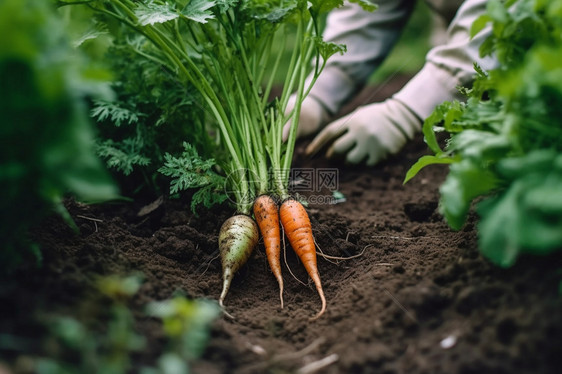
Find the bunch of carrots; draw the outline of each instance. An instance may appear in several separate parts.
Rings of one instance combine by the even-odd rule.
[[[272,103],[268,103],[262,94],[260,108],[247,133],[243,126],[234,131],[240,130],[240,138],[249,133],[252,140],[252,148],[242,148],[242,153],[246,152],[247,162],[244,166],[251,177],[251,199],[237,201],[237,214],[225,221],[220,230],[219,243],[223,272],[223,288],[218,302],[224,309],[224,301],[235,273],[245,264],[259,241],[259,232],[263,238],[266,254],[270,268],[279,285],[279,296],[283,308],[283,282],[280,257],[281,249],[282,228],[291,246],[297,254],[315,285],[322,302],[321,310],[311,319],[319,318],[326,311],[326,302],[317,266],[316,249],[310,220],[303,204],[288,194],[289,174],[296,137],[296,132],[301,103],[322,70],[327,59],[330,55],[343,50],[341,46],[336,46],[322,42],[319,36],[317,19],[324,4],[319,0],[309,7],[303,2],[296,2],[297,6],[286,15],[286,20],[297,20],[296,29],[296,44],[287,72],[282,94]],[[283,125],[289,120],[293,120],[287,143],[282,142]],[[313,57],[317,59],[312,81],[306,81]],[[287,113],[290,92],[294,92],[295,102],[293,109]],[[279,68],[280,50],[273,65],[275,70]],[[236,190],[241,184],[236,184],[230,188]],[[270,175],[275,175],[274,180],[270,180]],[[286,36],[282,35],[280,39],[284,41]]]
[[[82,4],[101,15],[98,26],[113,19],[136,31],[155,47],[151,50],[141,52],[143,56],[161,64],[163,69],[178,74],[178,80],[198,91],[209,114],[209,125],[214,131],[219,148],[216,159],[227,176],[227,187],[236,208],[236,214],[224,222],[219,233],[219,245],[223,269],[223,287],[219,301],[222,306],[234,275],[246,262],[259,241],[259,231],[263,237],[271,270],[279,283],[282,306],[283,283],[280,267],[280,252],[281,226],[315,284],[322,302],[321,310],[314,318],[321,316],[327,308],[316,263],[316,253],[310,220],[303,205],[288,194],[289,175],[296,138],[296,132],[301,104],[332,54],[345,52],[344,46],[323,42],[318,23],[321,15],[343,4],[343,0],[274,0],[265,2],[261,0],[115,0],[107,1],[87,0],[78,2],[71,0],[57,0],[59,6]],[[283,68],[283,92],[272,103],[268,100],[276,75]],[[290,64],[281,64],[283,53],[290,42],[292,50]],[[293,124],[286,142],[282,141],[283,125],[289,121]],[[353,0],[369,11],[375,7],[367,0]],[[294,108],[287,110],[290,96],[294,95]],[[272,174],[277,175],[274,181],[269,180]]]
[[[292,247],[298,256],[315,285],[322,302],[321,310],[311,320],[317,319],[326,311],[326,302],[317,265],[316,249],[310,220],[302,203],[289,197],[279,206],[275,200],[270,195],[264,194],[257,197],[253,205],[253,210],[255,221],[249,216],[244,214],[238,214],[229,218],[221,227],[219,237],[219,247],[221,256],[223,272],[223,287],[218,303],[224,308],[224,301],[235,273],[245,264],[258,242],[259,237],[258,226],[263,239],[269,266],[279,285],[279,291],[281,306],[283,308],[283,279],[281,273],[280,251],[281,247],[281,225]]]
[[[252,211],[262,236],[270,268],[279,285],[279,297],[283,308],[283,282],[280,258],[282,228],[291,246],[299,258],[313,282],[321,300],[321,310],[310,320],[315,320],[326,312],[326,301],[317,264],[316,248],[310,219],[303,205],[288,194],[289,174],[296,138],[296,133],[301,104],[323,69],[328,58],[334,54],[345,52],[345,46],[322,42],[318,25],[319,15],[343,4],[343,1],[334,0],[330,1],[315,0],[294,2],[295,8],[286,15],[285,21],[291,20],[297,23],[296,42],[286,76],[282,94],[273,107],[267,104],[263,95],[261,110],[263,121],[253,121],[258,132],[258,136],[251,138],[257,151],[248,155],[255,161],[255,167],[248,169],[257,175],[255,186],[256,197],[252,205]],[[221,228],[219,238],[219,245],[223,269],[223,288],[218,302],[222,307],[234,273],[246,262],[258,241],[256,225],[241,203],[238,210],[244,214],[235,215],[225,222]],[[374,11],[377,7],[366,0],[352,0],[360,5],[366,11]],[[263,172],[262,165],[267,165],[278,177],[266,184],[267,176]],[[283,125],[291,119],[291,126],[286,144],[282,143]],[[287,113],[290,92],[294,92],[295,105],[293,109]],[[279,54],[274,65],[274,73],[279,66]],[[312,60],[314,69],[309,76],[309,70]]]

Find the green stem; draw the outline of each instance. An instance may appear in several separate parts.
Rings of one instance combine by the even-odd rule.
[[[289,97],[293,90],[294,80],[294,76],[296,68],[298,58],[299,50],[299,45],[303,38],[303,29],[302,22],[299,22],[297,28],[295,39],[297,42],[293,50],[290,61],[287,71],[290,73],[286,77],[283,86],[283,90],[280,101],[280,106],[282,110],[286,108]]]
[[[164,40],[161,39],[162,36],[158,29],[152,28],[154,32],[154,38],[158,43],[159,46],[185,76],[198,90],[203,96],[218,123],[220,129],[223,134],[225,143],[230,154],[233,158],[237,167],[243,168],[241,161],[241,155],[237,146],[231,141],[235,138],[230,124],[228,118],[220,101],[210,84],[202,73],[188,56],[183,56],[190,70],[189,71],[174,53],[166,41],[174,45],[169,39],[164,36]],[[195,77],[191,76],[190,69],[195,75]]]
[[[277,72],[278,71],[283,54],[282,53],[278,53],[275,60],[270,76],[265,87],[263,98],[262,107],[265,107],[271,92]],[[281,50],[286,46],[286,33],[282,33],[283,38],[279,45],[282,47]],[[273,42],[267,44],[271,49]]]
[[[57,0],[55,4],[55,6],[59,8],[62,7],[70,5],[77,5],[86,4],[88,5],[93,2],[98,0],[86,0],[82,1],[68,2],[61,0]]]
[[[143,27],[137,26],[137,19],[135,13],[130,9],[136,5],[129,0],[114,0],[113,3],[126,13],[130,20],[124,18],[117,14],[106,9],[95,8],[105,13],[112,16],[128,25],[147,37],[154,44],[159,47],[170,61],[184,76],[187,80],[191,82],[202,95],[218,124],[220,130],[223,134],[224,141],[232,158],[233,166],[236,170],[243,170],[239,149],[232,143],[233,135],[228,119],[220,102],[209,83],[201,72],[181,47],[180,47],[155,27],[150,25]],[[191,71],[187,69],[172,49],[172,47],[183,57]],[[244,191],[248,187],[246,179],[242,178],[240,181],[240,188]],[[243,201],[238,195],[237,201]],[[195,73],[195,78],[191,73]],[[238,190],[235,185],[234,190]]]
[[[305,80],[307,75],[308,61],[310,61],[311,55],[315,51],[314,41],[305,42],[304,38],[301,47],[301,52],[299,57],[298,72],[299,77],[298,81],[296,106],[295,106],[293,116],[293,123],[297,122],[300,116],[301,104],[305,94]],[[289,175],[288,171],[291,166],[296,140],[297,126],[292,126],[289,133],[286,150],[282,164],[282,170],[284,174],[284,178],[283,179],[286,185],[288,185]],[[311,20],[306,30],[310,30],[312,24]]]
[[[224,166],[226,172],[237,173],[232,180],[232,193],[236,199],[238,212],[248,213],[251,205],[246,194],[255,192],[262,193],[273,187],[283,198],[288,196],[288,180],[296,139],[297,126],[292,125],[286,145],[282,140],[283,125],[288,119],[284,112],[291,94],[296,90],[297,102],[291,116],[295,124],[300,114],[301,104],[325,64],[321,64],[318,50],[311,85],[305,85],[311,59],[315,50],[315,43],[310,34],[318,35],[319,29],[316,14],[307,14],[308,10],[299,2],[299,14],[291,15],[291,20],[297,18],[296,44],[291,55],[281,95],[275,107],[268,107],[268,100],[283,58],[280,52],[275,58],[271,58],[275,36],[280,29],[287,30],[283,24],[265,24],[263,19],[247,18],[248,14],[237,6],[231,7],[224,13],[214,9],[214,20],[206,24],[194,22],[178,12],[179,17],[170,22],[140,25],[135,13],[139,2],[131,0],[113,0],[93,3],[85,2],[91,7],[113,17],[143,35],[155,45],[166,58],[159,59],[140,50],[138,53],[159,63],[178,74],[184,82],[189,82],[200,94],[218,129],[217,136],[231,158]],[[263,93],[261,85],[268,63],[273,63],[271,74],[266,80]],[[268,167],[274,169],[276,179],[268,186]],[[192,49],[202,54],[201,62],[190,55]],[[287,35],[283,33],[281,41],[284,46],[287,42]],[[249,174],[256,172],[257,180],[249,179]],[[208,45],[215,45],[215,49],[209,49]],[[160,0],[154,0],[159,4],[165,4]],[[189,33],[187,39],[183,33]]]
[[[232,158],[232,169],[237,170],[244,170],[241,154],[237,144],[233,144],[234,134],[227,116],[221,103],[210,84],[202,73],[187,54],[184,49],[172,41],[169,37],[165,35],[156,27],[151,25],[144,26],[144,32],[153,43],[158,46],[167,57],[184,76],[187,80],[191,82],[202,95],[218,124],[220,130],[223,135],[223,140]],[[249,191],[247,178],[243,175],[237,182],[238,186],[233,186],[233,190],[238,204],[238,210],[247,212],[248,208],[242,191]],[[136,16],[119,0],[113,0],[119,6],[136,22]],[[183,64],[177,55],[182,56],[188,67]],[[128,0],[123,0],[131,5],[132,3]]]
[[[240,160],[240,153],[231,141],[233,134],[228,119],[220,102],[210,84],[202,73],[186,53],[184,49],[175,43],[160,31],[157,27],[147,24],[144,28],[144,32],[163,52],[168,58],[179,70],[196,88],[203,96],[219,125],[220,130],[223,134],[226,145],[237,166],[242,167]],[[121,8],[136,23],[136,17],[129,7],[133,7],[136,5],[129,0],[113,0],[113,2]],[[172,49],[172,47],[176,50],[179,55],[183,57],[187,64],[189,71]],[[143,30],[137,27],[133,23],[133,27],[138,30]],[[190,69],[195,74],[195,77],[190,73]],[[129,4],[128,8],[124,3]]]

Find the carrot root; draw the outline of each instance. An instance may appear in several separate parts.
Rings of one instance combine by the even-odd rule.
[[[308,319],[311,321],[314,321],[320,317],[325,313],[327,305],[324,293],[322,287],[320,283],[320,279],[317,280],[319,281],[315,282],[317,291],[321,299],[321,310],[314,316]]]
[[[280,284],[280,288],[279,292],[280,304],[282,310],[284,306],[283,297],[283,289],[282,278],[280,281],[278,278],[278,283]]]
[[[266,256],[271,270],[275,277],[279,285],[279,293],[281,308],[283,308],[283,281],[281,273],[280,253],[281,243],[279,216],[279,209],[277,204],[271,196],[267,195],[259,195],[254,202],[253,209],[255,218],[263,238],[266,252]]]
[[[293,199],[288,199],[282,203],[279,211],[280,219],[286,235],[293,249],[301,261],[307,272],[314,283],[322,303],[321,309],[315,316],[310,318],[310,320],[315,320],[322,316],[326,310],[326,301],[321,282],[320,276],[318,270],[315,243],[312,233],[312,229],[309,217],[303,205],[299,202]]]
[[[219,304],[228,317],[234,318],[224,310],[224,300],[227,294],[235,274],[248,260],[259,239],[259,235],[257,226],[254,220],[250,217],[246,215],[237,215],[231,217],[225,221],[221,227],[219,234],[219,250],[221,258],[223,272],[222,276],[223,280],[223,285],[221,294],[219,298]]]
[[[229,318],[234,319],[234,317],[229,313],[225,310],[224,304],[224,300],[227,294],[231,284],[233,278],[233,274],[230,268],[228,268],[223,271],[223,286],[221,294],[219,298],[219,305],[221,308],[224,314]]]

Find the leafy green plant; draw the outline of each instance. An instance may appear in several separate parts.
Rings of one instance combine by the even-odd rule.
[[[47,327],[47,334],[42,340],[41,348],[39,352],[26,351],[28,345],[22,345],[22,351],[34,373],[43,374],[84,374],[93,373],[122,374],[134,372],[145,374],[178,374],[189,373],[190,364],[202,354],[207,344],[212,323],[218,317],[220,309],[216,303],[208,300],[190,300],[181,295],[177,295],[167,300],[151,302],[147,305],[143,317],[156,319],[161,322],[166,345],[153,362],[146,360],[143,366],[133,360],[147,349],[147,339],[136,330],[136,317],[131,308],[131,301],[139,291],[144,277],[140,273],[127,276],[111,275],[98,278],[95,283],[95,290],[82,300],[83,304],[74,316],[47,313],[43,310],[43,321]]]
[[[213,169],[216,164],[214,159],[208,159],[204,160],[198,155],[197,151],[191,144],[184,142],[184,151],[180,157],[175,157],[168,153],[165,156],[165,164],[158,171],[171,178],[170,192],[174,194],[187,189],[194,188],[198,190],[192,195],[191,208],[194,213],[197,206],[202,203],[206,209],[217,203],[221,203],[228,198],[224,189],[225,183],[225,178],[214,171]]]
[[[78,3],[85,4],[100,15],[103,20],[116,20],[135,31],[144,45],[147,41],[151,46],[135,52],[156,63],[166,72],[173,72],[177,81],[197,92],[199,103],[205,110],[205,124],[214,129],[221,150],[212,152],[225,175],[229,176],[227,190],[231,191],[238,211],[248,213],[255,195],[268,189],[269,168],[281,171],[280,186],[288,183],[296,132],[292,132],[286,145],[281,143],[281,128],[288,118],[285,113],[290,94],[297,90],[299,99],[292,115],[298,114],[301,101],[310,87],[305,87],[305,79],[309,72],[311,59],[326,60],[331,54],[343,51],[341,47],[324,43],[319,36],[318,16],[343,2],[339,1],[274,1],[270,2],[242,0],[202,1],[167,1],[153,0],[142,2],[127,0],[110,1],[59,1],[60,6]],[[281,67],[279,63],[282,53],[275,53],[288,42],[285,31],[289,28],[294,31],[293,50],[289,66]],[[269,99],[274,77],[281,68],[286,72],[283,91],[278,100],[270,103]],[[188,140],[200,152],[200,142]],[[267,154],[275,156],[269,159],[277,162],[268,163]],[[317,64],[317,75],[324,65]]]
[[[481,55],[495,54],[501,65],[488,73],[476,67],[477,78],[472,88],[463,90],[469,98],[466,103],[442,103],[424,123],[423,130],[426,142],[435,155],[422,157],[407,173],[405,182],[412,178],[423,167],[433,164],[450,164],[450,171],[440,190],[441,194],[440,209],[450,226],[459,230],[465,222],[472,203],[478,198],[476,210],[480,216],[478,227],[480,248],[484,255],[501,266],[511,266],[520,253],[546,254],[562,248],[562,133],[562,109],[559,104],[562,100],[562,1],[523,0],[502,2],[493,0],[488,3],[488,12],[474,23],[472,31],[473,36],[491,22],[492,34],[481,47]],[[445,148],[441,149],[435,133],[444,131],[449,134]]]
[[[223,288],[218,303],[222,306],[233,276],[249,258],[259,239],[258,227],[251,217],[251,211],[257,196],[269,194],[284,200],[289,197],[288,188],[301,104],[323,69],[328,58],[336,53],[346,51],[344,46],[324,42],[320,35],[319,16],[344,3],[340,0],[323,1],[289,0],[263,1],[259,0],[183,1],[150,0],[146,1],[114,0],[110,2],[90,1],[82,2],[97,12],[128,26],[147,39],[155,47],[149,58],[158,62],[168,71],[176,72],[179,80],[197,91],[211,126],[215,130],[218,150],[213,154],[225,176],[225,188],[236,210],[235,215],[224,222],[219,233],[219,250],[222,256]],[[199,183],[192,170],[181,174],[176,166],[193,168],[194,162],[169,157],[163,171],[174,177],[173,189]],[[271,101],[270,96],[277,71],[286,72],[280,95]],[[290,61],[286,67],[280,65],[288,38],[287,29],[293,30],[290,41],[293,45]],[[326,305],[318,275],[314,271],[314,279],[322,300],[322,315]],[[283,142],[283,126],[292,119],[287,141]],[[354,0],[367,9],[372,10],[376,7],[370,1]],[[310,236],[308,250],[315,259],[314,243]],[[294,106],[289,110],[289,99],[294,92]],[[296,214],[307,215],[301,204]],[[309,220],[299,218],[299,222],[309,226]],[[302,231],[310,233],[311,229],[303,227]]]
[[[202,157],[211,158],[214,145],[205,125],[203,108],[197,104],[199,98],[198,93],[179,81],[175,73],[167,70],[156,57],[161,58],[155,48],[142,37],[125,26],[114,30],[113,43],[109,48],[104,59],[116,76],[112,86],[116,97],[111,100],[94,100],[91,116],[98,122],[100,132],[96,148],[97,154],[106,161],[108,168],[115,171],[116,178],[128,193],[161,193],[167,182],[161,178],[157,170],[163,166],[166,154],[179,154],[182,150],[182,142],[188,142],[196,146]]]
[[[40,374],[77,373],[97,373],[120,374],[128,372],[133,367],[132,355],[143,350],[146,345],[145,338],[135,331],[133,314],[129,308],[130,299],[137,293],[142,283],[142,277],[135,275],[127,277],[111,276],[99,278],[96,283],[98,294],[92,299],[83,300],[86,304],[93,303],[86,310],[88,315],[74,317],[66,316],[55,316],[48,319],[49,336],[46,340],[44,355],[36,360],[36,372]],[[102,304],[106,306],[103,310],[98,307],[92,306],[100,302],[99,298],[106,298]]]
[[[163,323],[163,329],[168,340],[168,344],[165,353],[157,360],[160,373],[166,374],[170,373],[185,374],[189,373],[189,363],[201,356],[209,338],[209,331],[211,323],[219,316],[220,311],[216,303],[206,300],[189,300],[182,296],[178,295],[173,298],[165,301],[150,303],[147,307],[148,315],[161,319]],[[153,371],[147,371],[142,374],[148,374]]]
[[[0,108],[3,117],[0,128],[0,233],[2,244],[0,251],[0,273],[10,270],[33,253],[36,258],[40,257],[38,246],[31,243],[28,233],[29,228],[54,209],[66,214],[61,202],[64,196],[70,194],[84,201],[100,201],[117,197],[117,190],[93,149],[94,134],[87,113],[85,98],[96,93],[94,84],[84,78],[94,74],[73,51],[52,5],[41,0],[5,0],[0,3],[0,31],[3,36],[0,41]]]

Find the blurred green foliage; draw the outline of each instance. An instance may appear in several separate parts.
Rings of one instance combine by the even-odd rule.
[[[146,357],[141,365],[134,360],[147,350],[147,339],[137,331],[135,316],[130,306],[133,299],[141,287],[143,279],[141,273],[128,276],[112,275],[98,278],[95,284],[95,290],[82,300],[84,307],[78,308],[75,316],[69,316],[56,314],[43,317],[48,329],[48,334],[44,337],[41,352],[27,352],[33,372],[40,374],[123,374],[134,372],[145,374],[188,374],[190,370],[190,363],[201,356],[207,344],[211,325],[221,312],[217,303],[209,300],[193,300],[177,295],[167,300],[149,303],[143,316],[153,318],[160,322],[166,344],[152,365]]]
[[[2,240],[0,251],[0,267],[4,270],[10,269],[33,251],[38,255],[38,249],[28,240],[28,229],[56,206],[63,213],[61,199],[69,193],[84,201],[101,201],[117,197],[117,190],[93,150],[93,140],[94,136],[85,105],[85,97],[100,92],[95,86],[84,79],[84,75],[96,76],[95,72],[82,68],[83,64],[69,44],[59,18],[49,2],[41,0],[3,0],[0,4],[0,111],[0,236]]]
[[[163,324],[163,329],[168,340],[165,353],[161,355],[158,361],[158,370],[147,371],[142,374],[189,374],[189,363],[202,355],[209,338],[209,331],[211,324],[220,314],[220,310],[216,302],[207,300],[190,300],[178,295],[168,300],[150,303],[147,308],[147,313],[152,316],[161,319]]]

